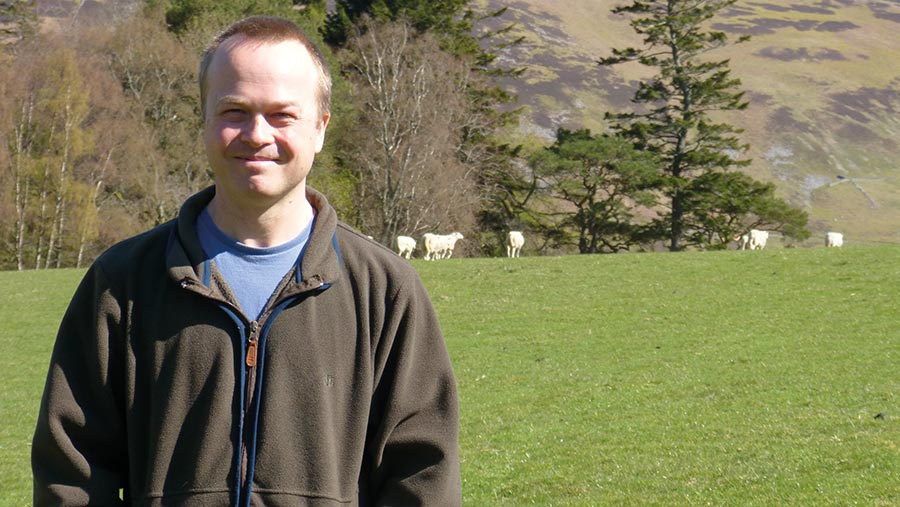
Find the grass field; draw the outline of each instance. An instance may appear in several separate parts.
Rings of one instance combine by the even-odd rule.
[[[437,263],[416,262],[440,315],[460,385],[464,504],[468,506],[852,506],[898,506],[900,502],[900,356],[897,341],[900,301],[900,246],[701,253],[580,256],[509,259],[453,259]],[[16,506],[30,503],[29,443],[54,330],[80,271],[45,272],[0,273],[0,421],[0,505]]]

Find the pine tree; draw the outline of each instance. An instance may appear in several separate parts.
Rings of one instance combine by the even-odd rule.
[[[462,16],[464,8],[470,0],[338,0],[335,5],[335,10],[329,14],[324,31],[326,41],[333,45],[343,45],[351,34],[354,25],[364,14],[381,21],[397,21],[402,19],[415,27],[418,32],[430,31],[443,34],[460,34],[467,31],[468,26]]]
[[[645,190],[656,185],[655,162],[650,152],[635,150],[630,142],[616,136],[595,136],[587,129],[572,131],[559,128],[555,144],[533,154],[529,161],[539,187],[542,199],[530,210],[542,225],[534,227],[557,246],[576,243],[580,253],[591,253],[627,251],[633,246],[643,243],[646,226],[636,219],[636,212],[653,199],[648,199]]]
[[[630,4],[613,9],[613,13],[632,15],[630,25],[643,39],[643,48],[613,49],[611,57],[601,59],[598,64],[611,65],[634,61],[657,70],[656,74],[639,85],[632,101],[643,108],[639,112],[608,114],[613,130],[633,140],[638,147],[658,154],[664,167],[659,191],[661,210],[657,223],[658,237],[667,240],[669,250],[678,251],[688,246],[707,247],[713,244],[710,239],[731,229],[716,230],[717,221],[707,218],[721,212],[710,208],[713,201],[697,194],[711,191],[709,185],[719,182],[715,192],[746,192],[748,185],[727,185],[728,178],[711,178],[706,176],[749,165],[750,160],[738,158],[748,147],[737,137],[743,129],[712,119],[711,112],[744,110],[748,105],[739,89],[740,80],[731,76],[728,60],[713,60],[707,53],[730,43],[725,33],[708,29],[708,21],[719,12],[734,4],[736,0],[634,0]],[[785,214],[792,222],[773,224],[783,230],[802,236],[805,230],[805,214]],[[761,221],[750,211],[736,218],[740,222]],[[738,199],[739,195],[726,196],[723,200]],[[762,206],[748,206],[747,210],[766,208]],[[749,37],[741,37],[737,42],[744,42]]]

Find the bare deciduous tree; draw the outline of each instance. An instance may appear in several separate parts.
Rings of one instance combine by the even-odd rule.
[[[30,90],[19,89],[19,93],[12,95],[19,98],[21,102],[10,117],[14,119],[9,136],[9,166],[14,197],[15,218],[12,231],[13,253],[17,269],[22,271],[25,267],[25,241],[27,214],[29,206],[30,182],[29,174],[34,132],[33,118],[35,99],[34,93]]]
[[[65,229],[67,198],[71,168],[74,159],[81,155],[90,141],[84,125],[89,111],[88,94],[73,49],[64,49],[52,57],[48,63],[49,72],[40,103],[41,108],[51,121],[48,127],[57,139],[57,144],[47,146],[56,169],[53,178],[53,216],[50,225],[44,268],[60,267],[62,255],[60,245]]]
[[[152,162],[143,165],[148,169],[137,174],[140,180],[129,186],[132,192],[129,199],[141,202],[140,208],[152,226],[173,218],[184,199],[210,183],[205,158],[199,143],[198,95],[195,70],[196,56],[167,32],[162,24],[153,18],[136,17],[117,27],[105,45],[107,64],[119,82],[129,102],[128,106],[140,128],[147,150],[143,157],[153,158]]]
[[[342,150],[357,177],[357,202],[361,205],[359,226],[387,245],[397,234],[415,234],[428,229],[464,229],[472,224],[474,208],[471,167],[461,162],[458,155],[469,104],[466,94],[469,71],[463,62],[443,52],[431,36],[418,34],[406,24],[367,22],[350,42],[341,57],[352,85],[359,118],[344,136]]]
[[[12,238],[12,251],[17,269],[57,267],[61,264],[61,245],[66,226],[67,193],[73,165],[89,143],[86,121],[89,110],[89,102],[84,80],[80,72],[75,50],[60,44],[49,44],[45,47],[20,51],[16,60],[17,76],[6,83],[11,94],[4,109],[12,112],[12,123],[4,128],[9,153],[6,168],[6,188],[12,188],[15,205],[15,223],[10,233],[8,228],[4,236]]]
[[[168,124],[148,128],[144,104],[129,101],[123,93],[123,83],[111,71],[107,53],[114,29],[81,26],[72,22],[63,33],[47,33],[26,44],[20,44],[8,63],[17,72],[4,74],[0,82],[0,132],[5,150],[0,150],[0,200],[3,204],[0,232],[2,255],[0,266],[21,269],[78,266],[109,245],[158,222],[157,210],[163,208],[165,218],[175,212],[156,205],[161,200],[140,198],[159,180],[160,194],[174,195],[173,200],[193,187],[185,181],[196,181],[195,188],[205,184],[205,166],[200,168],[198,150],[186,147],[196,141],[196,119],[190,102],[179,96],[155,96],[154,108],[159,111],[186,109],[184,126]],[[166,170],[166,156],[176,157],[179,153],[189,152],[175,171]],[[166,143],[158,143],[157,130],[165,130]],[[178,112],[166,117],[174,121]],[[171,105],[166,101],[187,103]]]

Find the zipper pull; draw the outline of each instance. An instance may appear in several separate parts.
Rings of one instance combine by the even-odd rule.
[[[257,363],[257,345],[258,341],[257,339],[258,323],[254,320],[251,324],[251,333],[248,341],[248,345],[246,357],[246,366],[251,367],[255,367]]]
[[[246,366],[251,367],[255,367],[257,360],[257,341],[254,337],[249,340],[246,358]]]

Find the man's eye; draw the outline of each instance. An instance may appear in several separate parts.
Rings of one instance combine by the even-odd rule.
[[[272,124],[276,124],[281,125],[291,122],[294,118],[292,114],[284,112],[277,112],[269,115],[269,119]]]
[[[244,111],[237,109],[231,108],[233,109],[227,109],[221,112],[221,116],[227,121],[233,121],[242,119],[245,115]]]

